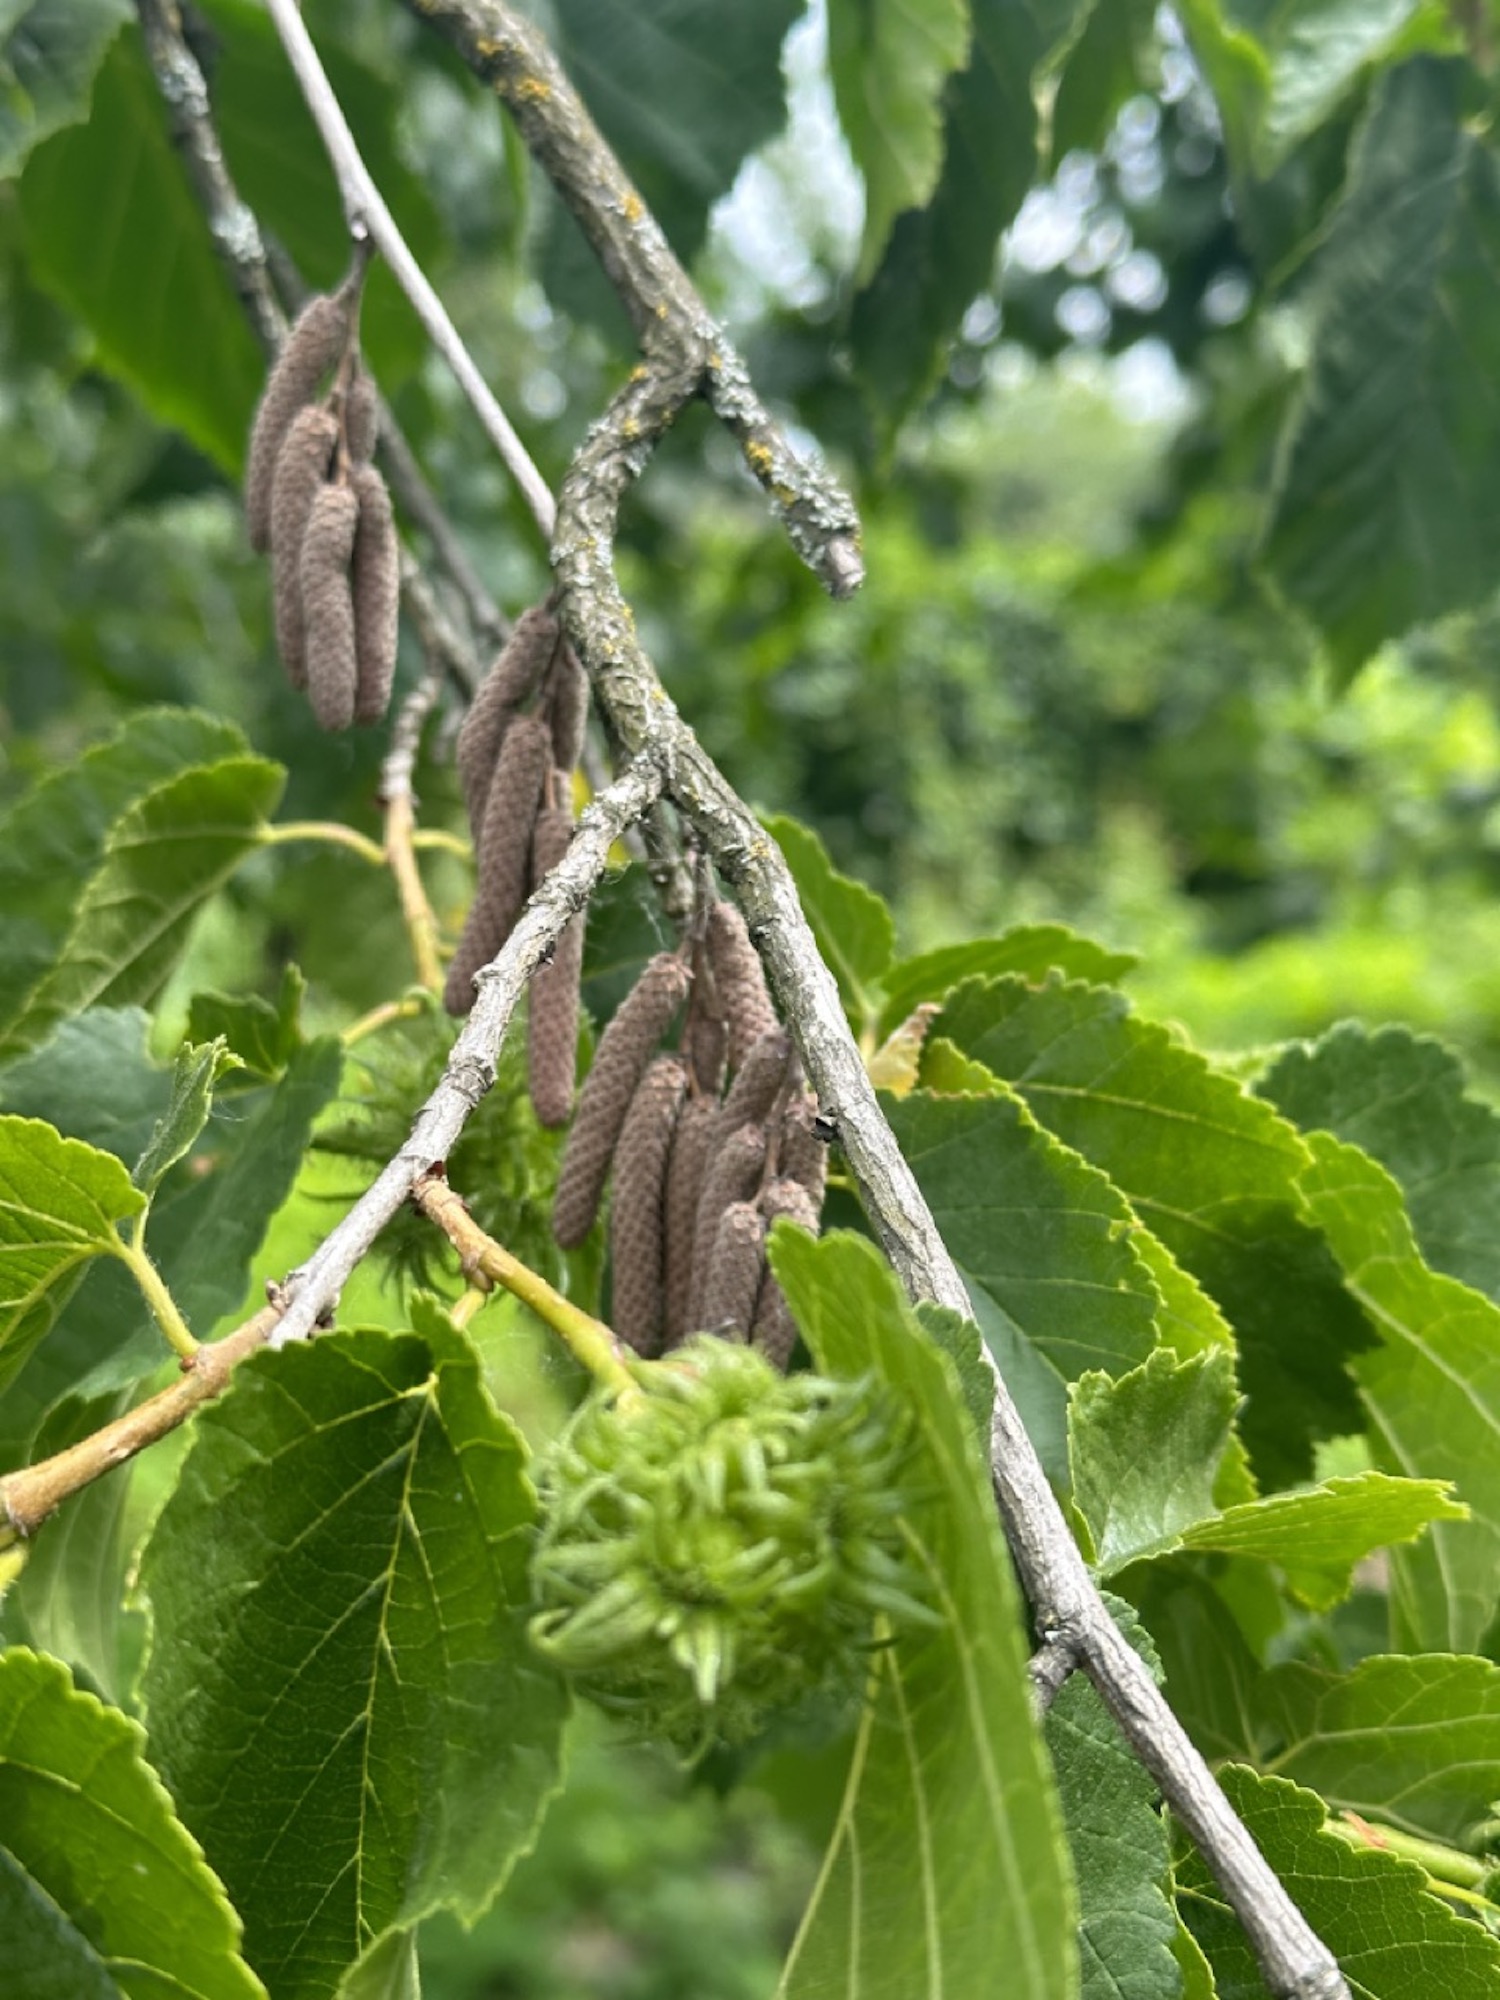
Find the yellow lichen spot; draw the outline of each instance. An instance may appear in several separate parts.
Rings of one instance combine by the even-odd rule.
[[[648,376],[648,370],[644,364],[637,364],[631,371],[629,379],[633,383],[644,382]]]
[[[503,53],[503,44],[498,40],[491,38],[481,38],[476,41],[476,50],[479,56],[486,60],[497,58]]]
[[[632,416],[627,416],[623,425],[623,436],[628,441],[632,441],[640,435],[640,427],[636,418]]]
[[[543,102],[549,99],[552,93],[548,84],[540,78],[526,76],[516,85],[515,94],[520,101]]]
[[[655,315],[659,321],[665,321],[669,316],[669,308],[665,302],[660,302],[655,309]]]
[[[759,441],[753,441],[746,446],[746,456],[757,475],[763,478],[768,475],[774,462],[774,455],[767,445]]]
[[[794,488],[784,483],[778,483],[772,488],[773,496],[780,505],[786,507],[790,506],[797,500],[797,494]]]
[[[634,224],[640,221],[645,212],[644,204],[638,194],[632,189],[627,192],[622,204],[622,211],[625,218],[629,223]]]

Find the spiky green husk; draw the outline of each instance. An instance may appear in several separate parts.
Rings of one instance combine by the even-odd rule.
[[[911,1426],[887,1393],[871,1381],[841,1382],[806,1374],[784,1378],[749,1348],[700,1335],[663,1361],[637,1367],[641,1393],[619,1400],[595,1391],[540,1467],[543,1522],[533,1564],[533,1641],[586,1695],[690,1755],[748,1739],[769,1721],[815,1700],[855,1698],[864,1684],[875,1617],[931,1623],[898,1524],[910,1500]]]

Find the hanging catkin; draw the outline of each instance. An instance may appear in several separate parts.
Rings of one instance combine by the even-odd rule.
[[[751,1327],[751,1343],[779,1369],[784,1369],[797,1340],[797,1330],[781,1287],[768,1269],[762,1281]],[[785,1217],[817,1236],[819,1228],[819,1206],[797,1180],[779,1177],[769,1183],[760,1196],[758,1206],[767,1235],[776,1219]]]
[[[817,1106],[808,1094],[793,1098],[784,1113],[779,1136],[778,1171],[784,1177],[801,1184],[812,1199],[815,1211],[821,1210],[826,1187],[829,1147],[817,1137],[813,1127]]]
[[[276,636],[281,658],[294,687],[307,686],[304,639],[305,629],[300,561],[313,503],[326,482],[331,454],[337,441],[337,422],[323,406],[306,406],[296,414],[284,438],[276,463],[270,511],[270,544],[273,562]]]
[[[297,413],[310,403],[323,378],[337,361],[348,334],[350,300],[343,294],[312,298],[295,322],[270,373],[255,416],[247,458],[245,501],[247,528],[252,548],[263,554],[271,544],[273,489],[279,455]]]
[[[573,1120],[558,1181],[553,1214],[553,1235],[567,1249],[581,1245],[594,1221],[611,1160],[631,1098],[656,1049],[687,994],[691,977],[686,963],[675,953],[661,953],[649,961],[602,1035]]]
[[[547,711],[553,734],[556,760],[560,768],[570,771],[577,765],[582,754],[589,704],[589,686],[586,674],[571,645],[564,642],[557,657]]]
[[[477,848],[475,895],[445,983],[445,1006],[454,1015],[466,1014],[474,1004],[473,975],[493,957],[511,931],[525,901],[532,834],[552,759],[550,733],[538,718],[521,718],[505,737],[491,783]]]
[[[737,1070],[759,1038],[777,1023],[759,958],[738,908],[729,902],[717,901],[709,911],[706,923],[705,940],[721,1009],[728,1028],[730,1065]]]
[[[701,1329],[726,1337],[748,1338],[762,1281],[765,1225],[753,1202],[732,1202],[721,1215],[708,1261],[701,1315]]]
[[[506,727],[521,705],[534,692],[557,644],[558,630],[555,618],[544,604],[523,611],[475,695],[458,735],[456,760],[471,828],[477,841],[484,816],[485,801]]]
[[[398,543],[389,495],[383,478],[372,465],[356,465],[350,483],[358,504],[358,524],[353,547],[351,578],[357,669],[357,689],[354,719],[362,725],[379,721],[386,712],[396,665],[398,637],[400,576]]]
[[[321,487],[315,495],[302,546],[299,566],[303,605],[305,664],[310,702],[320,727],[332,731],[346,729],[353,720],[357,685],[354,612],[350,589],[349,570],[360,505],[349,486],[331,484]]]
[[[758,1190],[766,1152],[766,1137],[763,1127],[745,1125],[730,1133],[710,1156],[697,1208],[694,1232],[694,1253],[688,1317],[689,1331],[700,1330],[707,1276],[720,1218],[731,1203],[751,1199]]]
[[[741,1126],[765,1120],[786,1082],[793,1055],[792,1036],[784,1029],[774,1025],[761,1035],[745,1057],[722,1105],[719,1116],[719,1132],[726,1134]]]
[[[711,1141],[715,1130],[718,1106],[712,1097],[693,1097],[683,1108],[676,1126],[668,1172],[665,1207],[666,1336],[669,1345],[688,1333],[697,1213]]]
[[[664,1055],[651,1062],[633,1096],[614,1153],[610,1231],[612,1286],[611,1322],[619,1336],[643,1356],[652,1357],[661,1351],[664,1292],[663,1195],[673,1134],[687,1086],[686,1069],[678,1056]]]
[[[531,980],[528,1031],[529,1088],[533,1109],[540,1124],[554,1129],[566,1124],[572,1108],[575,1075],[580,983],[585,934],[585,914],[581,910],[568,924],[557,941],[551,960],[539,968]],[[537,817],[532,843],[530,878],[533,890],[566,854],[573,830],[572,809],[563,804],[544,808]],[[567,775],[555,770],[552,780],[552,796],[567,798]]]
[[[724,1021],[715,1018],[705,1010],[695,1008],[690,1015],[684,1031],[683,1046],[689,1057],[692,1070],[700,1091],[716,1097],[724,1082],[727,1057],[727,1031]]]
[[[343,430],[345,445],[349,458],[357,465],[366,465],[373,457],[379,430],[379,404],[377,388],[373,378],[361,364],[356,369],[345,393],[343,419]]]

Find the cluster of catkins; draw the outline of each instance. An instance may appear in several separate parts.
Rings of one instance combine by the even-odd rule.
[[[685,948],[652,957],[604,1031],[581,1095],[561,1168],[553,1213],[554,1235],[565,1249],[581,1244],[593,1224],[612,1167],[614,1184],[610,1224],[614,1328],[640,1355],[654,1358],[700,1330],[748,1341],[777,1367],[785,1367],[797,1336],[784,1296],[767,1267],[764,1244],[770,1224],[783,1215],[817,1232],[826,1178],[826,1150],[815,1130],[816,1104],[805,1086],[790,1037],[776,1020],[757,954],[735,906],[714,900]],[[678,1048],[657,1051],[686,1004]]]
[[[293,686],[307,691],[317,721],[328,731],[380,720],[387,707],[395,667],[398,631],[399,553],[389,493],[371,459],[379,429],[376,387],[360,361],[357,336],[358,288],[354,283],[310,301],[293,326],[269,377],[252,429],[246,478],[246,520],[252,547],[272,556],[277,646]]]
[[[476,890],[445,984],[445,1005],[453,1015],[467,1014],[474,1001],[473,976],[499,951],[532,891],[561,859],[573,835],[572,770],[581,755],[588,708],[588,680],[549,602],[523,612],[468,709],[458,740],[457,764],[476,851]],[[581,913],[571,921],[531,983],[528,1035],[529,1088],[537,1119],[548,1128],[565,1125],[572,1109],[585,919]]]

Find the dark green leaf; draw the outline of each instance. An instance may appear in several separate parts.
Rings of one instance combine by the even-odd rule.
[[[115,735],[41,780],[0,821],[0,1022],[8,1022],[62,948],[78,900],[102,856],[108,830],[123,812],[153,787],[192,766],[243,753],[247,747],[238,729],[193,711],[157,709],[132,717]]]
[[[17,1054],[41,1041],[62,1017],[96,1006],[150,1001],[170,975],[198,909],[253,847],[281,792],[284,774],[279,765],[243,756],[188,770],[143,795],[111,828],[101,865],[89,882],[56,962],[28,997],[0,1041],[0,1054]]]
[[[1465,1091],[1464,1073],[1457,1058],[1435,1040],[1394,1025],[1372,1032],[1350,1021],[1333,1028],[1316,1043],[1290,1045],[1256,1088],[1286,1116],[1306,1130],[1323,1129],[1374,1157],[1399,1182],[1423,1258],[1435,1268],[1500,1299],[1500,1115]]]
[[[260,1080],[274,1080],[282,1074],[303,1042],[299,1016],[306,983],[295,966],[285,966],[280,990],[275,1005],[257,996],[231,996],[215,993],[197,993],[190,1001],[187,1034],[191,1042],[222,1040],[251,1076]]]
[[[767,831],[780,847],[795,880],[803,908],[824,959],[836,977],[845,1008],[859,1031],[872,1024],[878,1011],[878,992],[894,951],[894,926],[887,906],[876,893],[835,869],[818,834],[783,815],[762,818]]]
[[[672,943],[646,869],[634,866],[607,878],[588,906],[582,993],[584,1004],[595,1021],[606,1022],[631,989],[648,959]]]
[[[140,1726],[73,1686],[63,1665],[19,1647],[0,1655],[0,1990],[24,2000],[144,2000],[148,1994],[193,1996],[193,2000],[265,2000],[265,1990],[238,1955],[239,1923],[144,1756]]]
[[[39,1047],[0,1070],[0,1108],[53,1124],[64,1134],[105,1150],[133,1167],[147,1147],[157,1123],[166,1114],[171,1090],[171,1073],[153,1060],[149,1052],[150,1017],[139,1008],[100,1008],[63,1021]]]
[[[1311,1207],[1356,1293],[1367,1305],[1380,1338],[1376,1349],[1356,1356],[1352,1366],[1371,1419],[1378,1459],[1392,1471],[1452,1481],[1473,1518],[1439,1522],[1416,1548],[1392,1550],[1393,1597],[1414,1649],[1477,1653],[1490,1626],[1500,1594],[1500,1308],[1455,1280],[1428,1270],[1418,1253],[1397,1187],[1381,1167],[1356,1149],[1319,1132],[1309,1139],[1315,1161],[1302,1182]]]
[[[888,1036],[921,1003],[944,1000],[964,979],[1012,974],[1039,985],[1051,969],[1061,972],[1064,977],[1103,985],[1115,983],[1138,962],[1132,954],[1109,951],[1058,923],[1016,926],[999,937],[946,946],[897,963],[883,977],[886,996],[877,1031]]]
[[[1440,1992],[1445,2000],[1491,2000],[1500,1983],[1500,1943],[1426,1891],[1422,1869],[1385,1851],[1356,1846],[1324,1828],[1324,1803],[1314,1794],[1279,1778],[1264,1778],[1233,1764],[1220,1773],[1220,1782],[1266,1858],[1318,1936],[1331,1948],[1353,1990],[1365,2000],[1413,2000]],[[1213,1967],[1220,1994],[1227,2000],[1247,2000],[1267,1992],[1246,1940],[1195,1850],[1185,1856],[1177,1871],[1180,1908]]]
[[[1283,446],[1264,555],[1275,582],[1317,624],[1341,678],[1348,678],[1378,646],[1420,622],[1481,600],[1493,590],[1493,550],[1500,535],[1500,408],[1492,397],[1493,356],[1500,351],[1500,168],[1486,140],[1464,118],[1462,66],[1420,58],[1382,79],[1351,158],[1347,192],[1320,252],[1308,379]]]
[[[238,467],[264,366],[168,135],[163,109],[134,27],[122,32],[100,70],[89,122],[57,134],[33,152],[19,185],[32,273],[89,327],[102,362],[138,394],[158,418],[177,427],[224,466]]]
[[[125,0],[31,0],[31,4],[6,10],[7,23],[0,47],[0,179],[17,173],[32,148],[58,129],[87,117],[94,76],[111,41],[131,12]]]
[[[54,1321],[64,1299],[88,1260],[119,1251],[115,1222],[138,1214],[146,1203],[120,1161],[77,1140],[64,1138],[42,1121],[0,1115],[0,1385],[11,1378]]]
[[[474,1354],[430,1302],[416,1303],[417,1335],[342,1332],[243,1363],[229,1394],[199,1417],[197,1441],[148,1548],[144,1571],[154,1610],[154,1641],[144,1680],[154,1751],[188,1822],[228,1884],[245,1921],[247,1954],[280,2000],[334,1993],[343,1972],[388,1933],[443,1905],[473,1918],[485,1907],[530,1839],[556,1780],[565,1695],[530,1652],[526,1638],[528,1532],[536,1511],[520,1440],[483,1391]]]
[[[1148,0],[1095,0],[1081,33],[1065,59],[1055,96],[1050,127],[1050,157],[1058,163],[1072,150],[1102,153],[1118,109],[1141,88],[1136,51],[1150,33],[1153,10]]]
[[[995,1397],[994,1378],[985,1357],[983,1339],[977,1324],[956,1311],[926,1301],[914,1308],[925,1333],[951,1359],[964,1405],[970,1417],[980,1450],[987,1458]]]
[[[999,1966],[1012,1989],[1036,2000],[1075,1992],[1074,1896],[1056,1793],[1030,1707],[1020,1609],[982,1457],[947,1361],[924,1337],[888,1268],[868,1241],[849,1236],[812,1237],[781,1225],[773,1234],[772,1261],[819,1368],[839,1378],[876,1374],[912,1409],[920,1429],[920,1459],[903,1533],[945,1619],[940,1631],[909,1629],[872,1655],[872,1687],[834,1837],[778,1992],[788,2000],[839,1993],[853,2000],[962,2000],[991,1990]]]
[[[934,1028],[1015,1087],[1041,1122],[1110,1177],[1136,1214],[1223,1308],[1240,1343],[1241,1379],[1250,1399],[1241,1428],[1257,1465],[1271,1483],[1287,1483],[1311,1472],[1311,1438],[1353,1432],[1361,1421],[1343,1364],[1371,1336],[1323,1243],[1303,1218],[1297,1178],[1309,1155],[1295,1130],[1162,1027],[1130,1017],[1128,1003],[1114,991],[1051,980],[1039,990],[1011,978],[966,983],[951,997]]]

